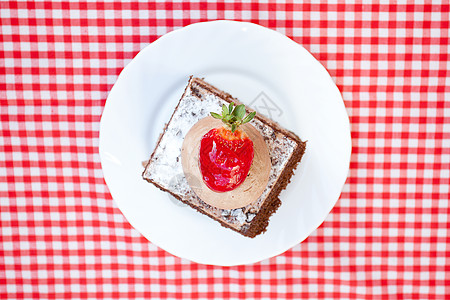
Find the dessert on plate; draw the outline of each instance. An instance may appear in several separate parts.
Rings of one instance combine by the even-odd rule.
[[[143,174],[143,178],[187,205],[217,221],[222,225],[248,237],[254,237],[266,230],[269,223],[269,217],[282,205],[278,195],[288,184],[295,168],[303,156],[306,144],[296,134],[283,128],[277,123],[248,109],[236,99],[199,78],[191,77],[170,119],[165,126],[147,163]]]

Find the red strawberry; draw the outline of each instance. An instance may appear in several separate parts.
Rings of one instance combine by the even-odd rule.
[[[223,105],[222,110],[222,115],[215,113],[210,113],[214,118],[221,119],[225,125],[211,130],[202,137],[200,148],[199,159],[200,170],[205,184],[212,190],[218,192],[224,192],[232,190],[239,186],[245,179],[248,173],[254,157],[253,143],[246,133],[238,128],[241,124],[247,123],[252,120],[257,112],[252,112],[244,118],[245,112],[245,105],[239,105],[233,108],[234,104],[231,102],[229,106]]]

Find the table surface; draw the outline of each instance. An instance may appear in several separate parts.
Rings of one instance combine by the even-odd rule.
[[[351,3],[260,3],[253,1],[234,3],[199,0],[190,2],[101,2],[0,2],[0,214],[0,299],[48,299],[205,298],[209,299],[256,298],[450,299],[450,88],[449,5],[447,1],[422,4],[406,1],[394,5]],[[349,175],[339,201],[321,226],[304,241],[281,255],[255,264],[232,267],[205,266],[175,257],[149,242],[130,225],[116,206],[104,181],[98,151],[100,118],[109,91],[123,67],[143,48],[165,33],[189,24],[216,19],[227,19],[253,22],[285,34],[311,52],[328,70],[342,93],[350,118],[353,150]]]

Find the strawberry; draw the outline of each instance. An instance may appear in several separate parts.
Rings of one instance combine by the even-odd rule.
[[[257,112],[253,112],[245,116],[245,107],[243,104],[236,106],[230,102],[229,106],[223,105],[222,110],[222,115],[211,112],[212,117],[223,120],[223,126],[212,129],[203,136],[200,143],[199,164],[203,180],[210,189],[217,192],[226,192],[234,189],[240,185],[245,179],[250,169],[254,155],[253,143],[246,133],[238,127],[241,125],[250,122],[254,117]]]

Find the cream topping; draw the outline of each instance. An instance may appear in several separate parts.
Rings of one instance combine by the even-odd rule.
[[[254,150],[254,158],[247,177],[244,182],[235,189],[227,192],[216,192],[209,189],[203,181],[199,166],[199,151],[201,138],[211,129],[222,126],[222,121],[210,117],[206,117],[195,124],[187,134],[184,140],[181,152],[181,161],[184,173],[188,182],[198,197],[206,203],[212,206],[223,209],[234,209],[243,207],[257,200],[264,190],[267,184],[269,178],[271,163],[267,146],[263,138],[257,129],[253,126],[249,124],[240,125],[240,129],[246,133],[253,142]]]

